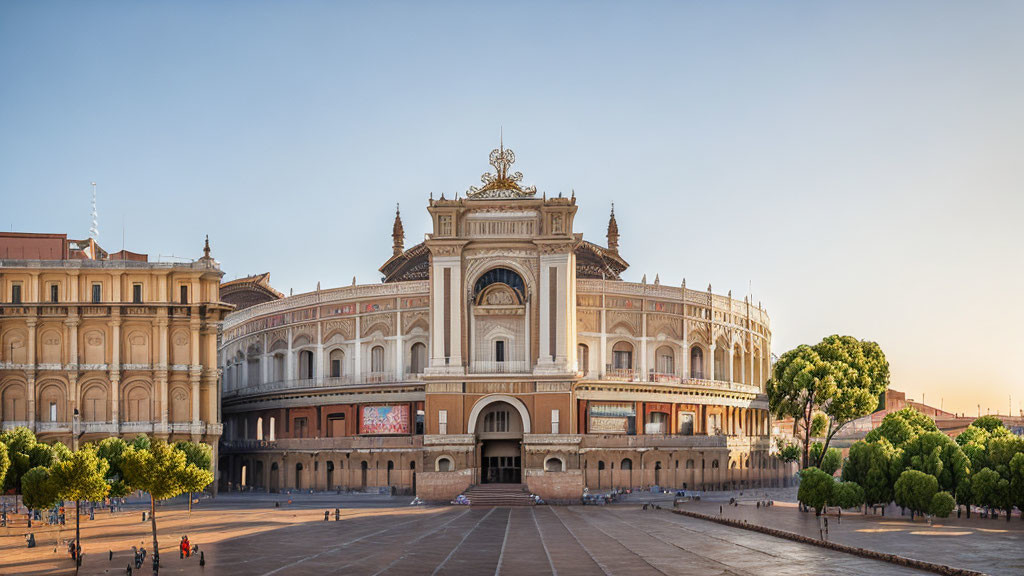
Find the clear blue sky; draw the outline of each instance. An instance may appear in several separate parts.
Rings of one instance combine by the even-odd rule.
[[[427,195],[453,195],[478,182],[501,126],[527,182],[550,194],[577,192],[579,232],[603,244],[609,204],[615,200],[630,281],[647,277],[742,295],[751,287],[773,316],[775,353],[838,331],[879,341],[889,355],[895,387],[946,409],[1006,411],[1010,393],[1015,411],[1022,406],[1024,215],[1024,4],[990,2],[516,3],[6,2],[0,8],[0,227],[88,236],[90,181],[99,182],[101,244],[119,250],[122,219],[131,251],[197,257],[206,232],[228,278],[267,271],[283,292],[379,280],[376,270],[389,256],[394,203],[401,202],[410,245],[427,230]]]

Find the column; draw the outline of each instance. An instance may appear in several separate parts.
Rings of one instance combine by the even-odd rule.
[[[191,348],[189,374],[192,400],[192,425],[197,426],[200,422],[200,381],[202,365],[200,359],[200,340],[201,336],[199,319],[194,317],[190,324],[191,332]]]
[[[644,310],[641,314],[642,314],[640,350],[640,361],[639,366],[640,372],[640,381],[647,381],[648,377],[648,358],[647,335],[647,315]]]
[[[747,379],[746,380],[747,375],[746,368],[746,351],[741,349],[740,355],[741,363],[741,369],[740,380],[742,383],[746,383]]]
[[[355,318],[355,335],[354,358],[354,382],[358,383],[361,382],[362,367],[361,356],[361,317],[357,315]]]
[[[110,380],[111,384],[111,415],[115,428],[115,432],[119,431],[119,425],[121,421],[119,409],[120,393],[120,348],[121,342],[119,313],[115,307],[115,318],[111,321],[110,325],[112,329],[112,337],[110,342],[111,352],[111,363],[109,367]]]
[[[401,306],[401,298],[396,298],[396,309],[395,328],[396,332],[395,341],[395,377],[396,381],[402,381],[404,374],[403,341],[400,304]]]
[[[322,328],[322,322],[317,322],[317,340],[315,354],[315,363],[314,376],[317,383],[322,383],[324,379],[326,370],[325,370]]]
[[[728,380],[730,383],[734,381],[733,369],[734,357],[734,347],[730,344],[728,356],[728,364],[727,368]]]
[[[712,381],[716,380],[716,354],[717,344],[712,344],[709,346],[710,354],[709,362],[710,366],[710,380]],[[713,332],[712,335],[713,338]]]
[[[600,348],[599,353],[600,363],[598,372],[600,378],[604,379],[607,363],[607,337],[606,318],[605,297],[603,293],[601,299],[600,322]]]
[[[294,371],[294,364],[292,343],[293,337],[293,331],[290,326],[287,330],[287,345],[286,368],[285,380],[291,380],[297,377]]]
[[[157,387],[161,405],[160,418],[160,424],[162,429],[166,430],[168,425],[169,417],[168,376],[168,366],[169,362],[168,353],[168,342],[169,322],[165,315],[167,310],[163,310],[156,323],[158,335],[158,357],[156,375]]]

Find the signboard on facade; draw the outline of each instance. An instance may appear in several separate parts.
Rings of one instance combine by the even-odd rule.
[[[635,434],[635,424],[636,418],[635,405],[631,403],[602,403],[602,404],[589,404],[589,421],[588,432],[598,434]]]
[[[362,406],[359,430],[360,434],[382,435],[391,434],[409,434],[409,406],[404,405],[376,406]]]

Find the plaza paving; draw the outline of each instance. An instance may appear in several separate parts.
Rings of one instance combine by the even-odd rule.
[[[162,574],[259,575],[346,574],[543,574],[560,575],[607,574],[670,575],[703,574],[767,575],[826,574],[847,575],[871,573],[898,574],[921,573],[883,563],[673,514],[666,510],[642,511],[639,506],[492,508],[397,506],[398,502],[367,499],[346,501],[341,522],[323,522],[323,510],[332,498],[302,500],[275,509],[269,500],[218,499],[217,503],[200,505],[190,521],[179,507],[158,511],[164,563]],[[124,574],[131,544],[150,543],[147,524],[141,523],[141,515],[135,511],[113,518],[104,515],[84,524],[85,561],[82,574]],[[54,535],[39,529],[40,547],[28,551],[19,535],[0,536],[0,574],[69,574],[72,566],[63,550],[53,553]],[[184,532],[206,552],[207,565],[201,569],[197,560],[179,560],[175,546]],[[107,549],[116,551],[113,561],[107,560]]]

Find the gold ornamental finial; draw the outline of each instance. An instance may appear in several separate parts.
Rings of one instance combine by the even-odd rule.
[[[396,214],[393,226],[393,254],[396,256],[400,254],[404,251],[404,228],[401,219],[399,206],[396,202]]]
[[[619,245],[619,232],[614,211],[614,201],[611,205],[611,209],[609,221],[607,229],[607,248],[613,253],[617,254]]]
[[[532,186],[526,187],[520,184],[523,177],[521,172],[510,173],[509,169],[515,161],[515,153],[510,149],[504,149],[503,142],[503,128],[499,140],[499,148],[491,151],[488,162],[495,168],[495,173],[486,173],[481,176],[482,187],[472,186],[467,192],[467,197],[471,199],[488,199],[523,198],[535,196],[536,188]]]

